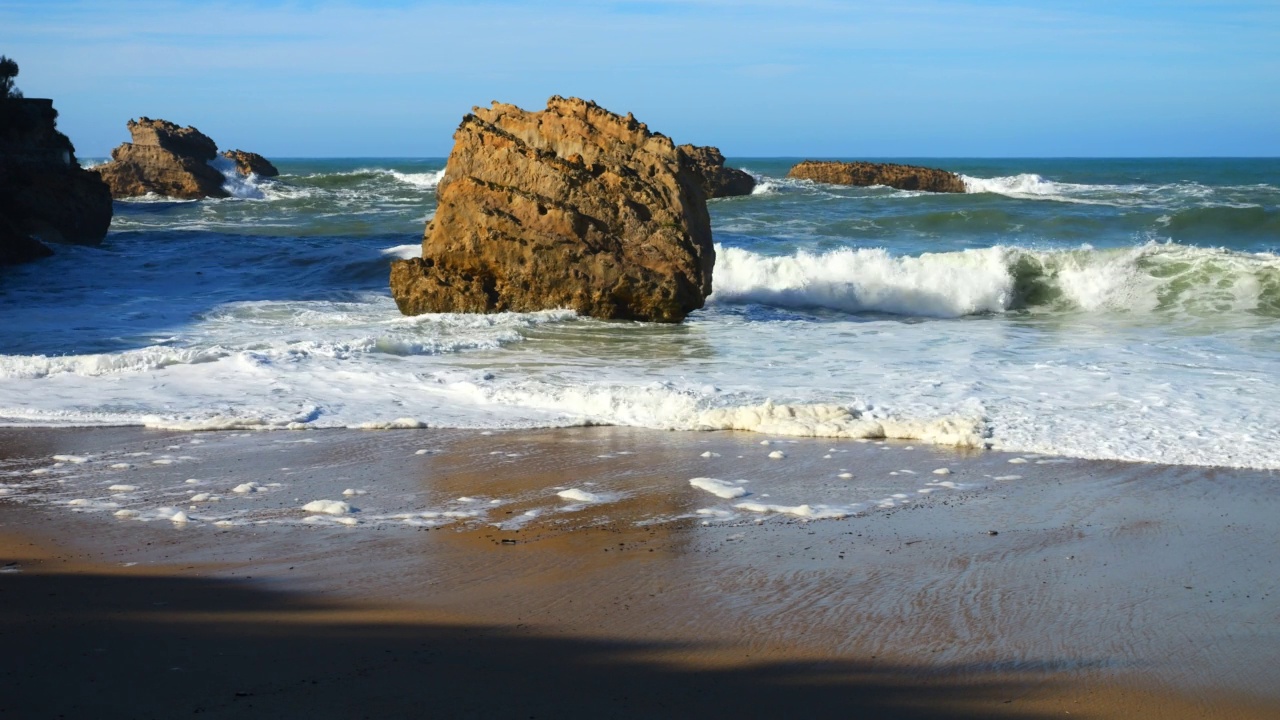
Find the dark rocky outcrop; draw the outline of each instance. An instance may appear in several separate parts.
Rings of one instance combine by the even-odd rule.
[[[123,143],[112,151],[112,161],[95,169],[107,183],[114,199],[142,196],[150,193],[179,199],[222,198],[230,196],[223,188],[225,177],[208,163],[217,157],[217,147],[213,140],[193,127],[180,127],[171,122],[143,117],[136,121],[130,120],[127,125],[132,137],[132,143]]]
[[[224,151],[221,155],[234,163],[238,171],[243,175],[255,174],[260,177],[275,177],[279,175],[279,171],[274,165],[261,155],[239,149]]]
[[[751,194],[756,184],[754,177],[741,170],[725,167],[725,159],[718,148],[708,146],[680,145],[679,149],[686,159],[690,168],[701,180],[701,185],[707,199],[747,195]]]
[[[954,173],[936,169],[907,165],[883,163],[816,161],[806,160],[792,167],[788,174],[790,178],[804,179],[833,184],[860,186],[883,185],[899,189],[935,192],[964,193],[965,189],[962,179]]]
[[[438,211],[426,228],[421,259],[393,261],[389,284],[402,313],[528,311],[564,307],[595,317],[677,322],[702,305],[711,288],[714,253],[708,215],[700,181],[671,141],[628,115],[618,116],[586,100],[552,97],[543,111],[533,112],[497,102],[466,115],[454,136],[455,143],[437,191]]]
[[[22,262],[51,254],[40,242],[62,242],[93,245],[103,241],[111,221],[112,207],[109,190],[97,175],[80,167],[69,139],[56,129],[57,113],[49,99],[2,98],[0,102],[0,263]]]

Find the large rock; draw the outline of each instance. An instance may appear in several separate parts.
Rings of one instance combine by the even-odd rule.
[[[261,155],[254,153],[237,149],[225,151],[220,155],[234,163],[238,171],[242,175],[254,174],[260,177],[275,177],[279,175],[279,171],[274,165]]]
[[[813,161],[806,160],[791,168],[787,177],[834,184],[860,186],[883,185],[899,189],[957,193],[965,192],[964,183],[958,175],[947,171],[917,166],[884,163]]]
[[[2,212],[0,212],[0,266],[18,264],[28,262],[53,255],[53,251],[22,229]]]
[[[97,175],[80,167],[69,139],[56,129],[57,113],[49,99],[7,99],[0,99],[0,263],[22,262],[51,254],[40,242],[63,242],[92,245],[100,243],[106,235],[112,216],[112,204],[109,190]]]
[[[171,122],[143,117],[136,121],[130,120],[127,125],[133,139],[131,143],[124,143],[112,151],[112,161],[95,169],[109,186],[113,198],[141,197],[150,193],[179,199],[224,198],[230,195],[223,187],[226,177],[208,163],[217,157],[217,147],[213,140],[193,127],[180,127]]]
[[[750,195],[756,184],[754,177],[741,170],[725,167],[725,159],[717,147],[704,146],[682,145],[678,148],[685,157],[689,166],[701,180],[700,185],[708,199],[724,197]]]
[[[426,229],[421,258],[392,262],[390,285],[402,313],[529,311],[565,307],[595,317],[677,322],[702,305],[711,288],[714,253],[705,199],[697,178],[672,142],[629,115],[621,117],[585,100],[551,97],[544,111],[532,112],[497,102],[466,115],[454,136],[455,143],[437,191],[438,210]]]

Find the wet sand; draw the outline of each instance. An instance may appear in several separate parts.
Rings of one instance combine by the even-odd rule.
[[[0,714],[15,717],[141,717],[274,715],[288,717],[657,717],[806,714],[822,717],[1276,717],[1280,710],[1277,492],[1275,474],[1030,458],[1023,464],[1006,454],[812,439],[761,446],[761,435],[586,429],[499,433],[432,431],[183,434],[136,430],[0,430],[0,559],[0,632],[5,646]],[[227,497],[223,504],[255,508],[242,524],[144,522],[67,504],[69,499],[125,478],[162,496],[194,475],[221,490],[252,479],[281,487],[258,498]],[[837,498],[871,505],[851,518],[807,522],[786,514],[699,515],[744,501],[790,503]],[[482,514],[431,528],[383,519],[411,507],[455,507],[461,496],[501,501]],[[105,460],[31,476],[57,453],[94,458],[127,452],[159,457],[175,446],[191,460],[112,471]],[[299,501],[341,497],[345,488],[362,488],[356,527],[305,523]],[[749,497],[724,501],[688,485],[697,476],[748,481]],[[575,506],[554,494],[562,487],[587,489],[605,501]],[[906,498],[883,509],[873,501],[895,495]],[[943,477],[961,488],[929,487]]]

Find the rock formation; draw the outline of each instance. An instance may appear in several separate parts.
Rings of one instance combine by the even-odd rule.
[[[916,190],[936,192],[964,193],[966,188],[959,175],[943,170],[908,165],[861,162],[806,161],[791,167],[787,177],[834,184],[860,186],[882,185],[905,190]]]
[[[390,285],[402,313],[529,311],[564,307],[595,317],[677,322],[703,303],[710,290],[715,255],[701,182],[672,142],[629,115],[621,117],[585,100],[551,97],[544,111],[532,112],[496,102],[465,116],[454,136],[455,143],[437,191],[438,210],[426,229],[421,258],[392,262]]]
[[[123,143],[112,151],[112,161],[95,169],[107,183],[114,198],[138,197],[150,193],[179,199],[222,198],[230,196],[222,187],[225,177],[208,163],[217,157],[217,147],[213,140],[193,127],[182,128],[171,122],[143,117],[136,121],[130,120],[127,125],[132,137],[132,143]]]
[[[226,158],[234,163],[240,174],[244,175],[255,174],[261,177],[275,177],[279,175],[278,169],[264,157],[258,154],[241,150],[229,150],[221,153],[222,157]]]
[[[110,191],[97,175],[80,167],[69,139],[56,129],[57,113],[49,99],[0,98],[0,264],[21,262],[52,254],[40,242],[64,242],[90,245],[101,243],[113,217]]]
[[[756,184],[754,177],[744,171],[724,166],[725,159],[717,147],[706,146],[682,145],[678,148],[686,158],[690,167],[701,179],[701,186],[707,199],[736,196],[750,195]]]

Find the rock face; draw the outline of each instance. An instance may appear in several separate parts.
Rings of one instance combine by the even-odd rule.
[[[861,186],[883,185],[899,189],[957,193],[965,192],[964,183],[958,175],[947,171],[909,165],[853,162],[812,161],[806,160],[794,166],[788,173],[788,177],[834,184]]]
[[[532,112],[497,102],[466,115],[454,136],[455,143],[437,191],[438,209],[425,234],[421,259],[393,261],[389,284],[402,313],[529,311],[565,307],[595,317],[677,322],[702,305],[711,288],[714,250],[701,182],[669,139],[628,116],[618,116],[588,101],[551,97],[544,111]]]
[[[701,186],[707,199],[736,196],[750,195],[756,184],[754,177],[744,171],[724,166],[725,159],[718,148],[708,146],[680,145],[679,149],[686,159],[691,169],[701,180]]]
[[[49,99],[7,99],[0,99],[0,264],[22,262],[52,254],[40,241],[97,245],[105,236],[113,216],[110,191],[97,175],[80,167],[70,140],[56,129],[57,113]]]
[[[241,150],[229,150],[221,153],[222,157],[226,158],[234,163],[238,171],[243,175],[255,174],[261,177],[275,177],[279,175],[278,169],[264,157],[258,154]]]
[[[133,139],[131,143],[124,143],[112,151],[112,161],[95,169],[107,184],[114,198],[136,197],[151,193],[179,199],[222,198],[230,196],[222,187],[226,178],[208,163],[217,157],[217,147],[213,140],[193,127],[180,127],[171,122],[143,117],[136,121],[130,120],[127,125]]]

